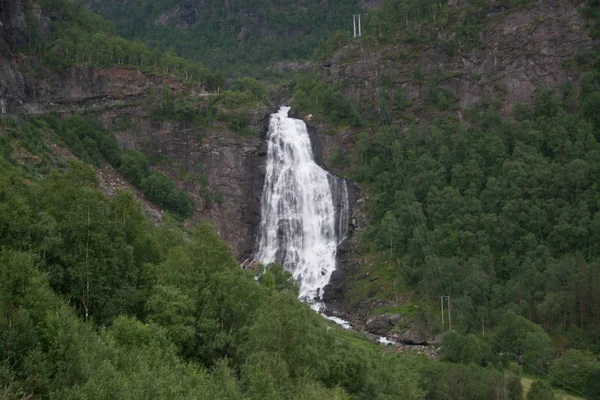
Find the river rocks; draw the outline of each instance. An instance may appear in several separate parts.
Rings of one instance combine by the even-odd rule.
[[[396,325],[402,318],[402,316],[398,314],[382,314],[374,317],[368,320],[365,327],[368,332],[378,335],[382,336],[386,336]]]
[[[397,329],[399,330],[390,336],[390,337],[397,341],[401,343],[412,345],[423,345],[435,342],[429,338],[431,337],[423,331],[417,328],[409,328],[407,329]]]
[[[435,343],[437,341],[427,333],[428,329],[416,321],[407,318],[403,318],[400,314],[385,314],[372,317],[366,322],[365,329],[368,333],[386,337],[396,342],[409,345],[423,345]]]

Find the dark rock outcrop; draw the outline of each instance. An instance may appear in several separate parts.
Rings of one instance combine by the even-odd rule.
[[[370,333],[382,336],[386,336],[396,325],[402,318],[400,314],[382,314],[384,315],[379,315],[372,318],[367,321],[365,328]]]
[[[166,165],[158,168],[176,180],[178,187],[186,192],[195,203],[196,211],[188,223],[192,225],[207,220],[213,224],[224,240],[228,243],[239,260],[243,261],[252,256],[256,240],[257,229],[260,222],[260,204],[264,179],[267,148],[264,139],[269,108],[249,110],[249,117],[253,130],[258,133],[253,137],[245,137],[228,130],[226,125],[214,124],[208,128],[187,127],[185,123],[165,122],[154,122],[144,107],[134,107],[126,110],[116,109],[103,113],[102,119],[105,126],[112,127],[124,114],[135,120],[134,127],[118,133],[116,137],[123,148],[135,148],[149,154],[157,153],[166,160]],[[206,201],[207,189],[219,197],[218,201]]]
[[[260,201],[265,170],[266,150],[264,139],[269,110],[265,107],[246,110],[251,129],[257,133],[254,137],[243,136],[230,130],[226,124],[216,121],[208,128],[195,128],[186,123],[153,121],[151,113],[152,96],[159,88],[168,87],[172,93],[180,93],[202,104],[205,95],[200,89],[187,86],[174,78],[148,75],[134,69],[116,68],[99,69],[86,66],[71,67],[62,75],[43,69],[35,76],[23,72],[39,61],[36,57],[2,53],[0,57],[0,113],[5,114],[36,114],[51,111],[70,114],[81,111],[91,111],[100,122],[114,133],[121,147],[139,149],[148,154],[159,154],[164,161],[152,167],[172,177],[180,188],[189,194],[194,201],[196,208],[190,224],[210,221],[229,244],[238,258],[250,257],[254,250],[256,229],[260,221]],[[123,129],[118,123],[128,119],[130,127]],[[216,197],[207,202],[207,189]]]
[[[565,81],[577,82],[580,72],[576,66],[565,67],[565,61],[592,48],[593,42],[584,28],[585,23],[578,10],[582,3],[578,0],[559,0],[550,2],[540,2],[535,5],[514,10],[504,8],[485,24],[479,36],[480,45],[471,50],[449,55],[440,46],[428,45],[417,50],[409,45],[389,45],[375,50],[351,45],[344,48],[316,69],[326,81],[334,83],[349,82],[344,90],[349,97],[369,99],[373,97],[382,80],[388,81],[389,86],[403,91],[406,97],[416,104],[423,102],[428,92],[427,87],[415,81],[414,74],[418,69],[426,78],[435,76],[442,81],[440,86],[452,91],[459,99],[461,109],[490,96],[502,99],[502,112],[507,113],[517,102],[530,102],[534,89],[539,86],[556,88]],[[428,32],[438,36],[438,42],[452,40],[451,35],[441,32]]]
[[[28,34],[28,29],[27,18],[25,12],[25,3],[21,0],[0,0],[0,54],[8,54],[9,51],[13,51],[18,48],[27,45]]]
[[[392,341],[408,345],[420,345],[435,344],[439,342],[433,337],[427,334],[428,329],[424,329],[419,323],[415,323],[412,319],[405,319],[401,314],[382,314],[370,318],[366,323],[365,330],[372,334],[389,338]]]

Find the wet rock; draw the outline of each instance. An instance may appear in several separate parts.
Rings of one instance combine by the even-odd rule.
[[[365,328],[368,332],[381,336],[386,336],[396,325],[403,317],[399,314],[384,314],[373,317],[367,321]]]
[[[404,329],[389,336],[394,339],[394,340],[404,344],[411,345],[425,345],[429,344],[433,342],[428,335],[424,332],[418,329],[410,328],[412,329]]]

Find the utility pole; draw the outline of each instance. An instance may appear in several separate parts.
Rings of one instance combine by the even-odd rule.
[[[362,37],[362,27],[361,14],[354,14],[353,17],[353,30],[354,36],[353,34],[353,38]]]
[[[447,296],[448,300],[448,307],[449,323],[449,327],[450,331],[452,331],[452,327],[451,312],[451,307],[452,309],[451,302],[451,297],[449,296]]]
[[[440,297],[441,303],[441,309],[442,327],[442,331],[446,330],[445,329],[444,308],[444,299],[446,299],[448,304],[447,308],[448,310],[449,330],[452,331],[451,309],[451,296],[442,296]]]
[[[361,14],[359,14],[358,17],[358,23],[359,37],[362,37],[361,20]]]
[[[444,316],[444,296],[442,296],[440,297],[441,301],[441,312],[442,326],[442,330],[443,332],[445,327]]]

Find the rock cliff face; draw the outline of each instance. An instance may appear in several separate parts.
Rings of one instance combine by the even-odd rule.
[[[313,71],[334,86],[340,87],[346,97],[378,105],[378,94],[385,90],[391,97],[401,91],[413,106],[406,110],[412,121],[431,118],[431,113],[423,105],[427,100],[429,85],[435,78],[439,86],[452,92],[458,100],[458,109],[449,111],[462,120],[462,111],[475,103],[488,99],[499,102],[501,114],[508,115],[515,103],[531,103],[535,88],[542,86],[558,89],[566,81],[577,87],[582,69],[572,62],[573,58],[590,50],[595,44],[584,29],[585,22],[579,12],[582,3],[577,0],[542,1],[519,9],[493,9],[479,35],[480,46],[451,55],[438,44],[452,39],[447,33],[438,32],[436,44],[423,46],[403,44],[379,46],[354,41],[323,62],[313,66]],[[370,312],[379,305],[370,292],[357,304],[352,304],[348,297],[351,277],[361,275],[355,243],[347,242],[340,251],[342,268],[333,275],[331,283],[326,289],[325,298],[331,313],[351,321],[353,325],[369,330]],[[348,155],[353,152],[354,135],[360,131],[353,128],[333,129],[324,122],[317,128],[322,132],[335,130],[336,134],[320,136],[324,161],[330,160],[336,150]],[[359,199],[354,214],[355,226],[360,230],[369,219],[364,199]],[[413,338],[426,333],[428,329],[408,324],[404,335],[398,340],[418,342],[422,340]],[[423,75],[420,81],[414,78],[417,70]],[[395,124],[402,126],[407,120],[397,120]],[[335,171],[342,174],[344,167],[335,167]],[[451,1],[455,7],[461,7],[460,1]],[[423,30],[434,29],[423,26]],[[398,305],[391,301],[387,305]]]
[[[18,0],[0,0],[0,48],[2,51],[0,53],[5,55],[18,47],[27,44],[27,30],[28,26],[25,13],[23,2]]]
[[[135,148],[158,160],[152,167],[172,177],[177,183],[178,187],[186,192],[195,203],[195,213],[187,223],[193,225],[207,220],[211,222],[220,234],[231,246],[236,256],[242,261],[252,256],[255,244],[255,230],[260,222],[260,202],[265,171],[266,153],[265,135],[268,121],[265,117],[270,112],[268,108],[249,110],[250,125],[257,136],[245,137],[229,130],[224,124],[216,123],[207,128],[190,127],[185,123],[153,121],[147,107],[138,105],[124,108],[114,108],[100,113],[99,117],[105,126],[115,133],[117,140],[123,148]],[[128,119],[127,128],[119,129],[124,116]],[[207,200],[207,189],[219,199]]]
[[[86,66],[71,67],[63,74],[38,68],[36,74],[28,73],[39,61],[38,57],[13,54],[13,50],[25,44],[27,39],[27,24],[21,1],[0,0],[1,45],[0,60],[0,116],[10,114],[37,114],[55,110],[66,115],[81,111],[91,112],[97,120],[114,133],[121,148],[135,148],[148,154],[154,160],[150,167],[172,177],[180,188],[188,193],[195,203],[195,214],[187,223],[194,224],[209,220],[230,245],[238,258],[250,257],[254,248],[254,230],[260,221],[260,209],[266,149],[264,140],[270,109],[264,107],[247,110],[250,130],[257,134],[252,137],[246,137],[230,130],[226,124],[215,121],[207,128],[194,127],[187,123],[156,121],[152,118],[152,97],[167,87],[171,93],[179,93],[201,104],[207,95],[200,88],[188,86],[173,78],[145,74],[135,69],[113,68],[98,69]],[[116,171],[108,168],[99,172],[102,182]],[[112,192],[111,185],[105,184],[106,192]],[[208,191],[214,198],[206,199]]]
[[[593,43],[584,28],[584,22],[578,10],[581,5],[580,0],[559,0],[536,3],[532,6],[516,10],[506,9],[491,10],[488,21],[479,34],[480,46],[451,56],[438,45],[424,46],[416,49],[408,45],[390,45],[370,51],[367,46],[348,45],[316,69],[326,81],[338,84],[345,83],[346,95],[358,98],[371,98],[383,80],[388,87],[401,88],[408,99],[417,104],[422,102],[427,93],[427,86],[414,81],[415,71],[420,70],[425,78],[436,76],[441,80],[441,86],[451,91],[459,98],[460,106],[464,108],[489,96],[502,99],[502,111],[506,113],[516,102],[529,102],[534,89],[539,86],[556,87],[566,81],[577,83],[579,76],[578,68],[566,66],[569,59],[590,49]],[[439,32],[437,43],[450,39],[449,35]]]

